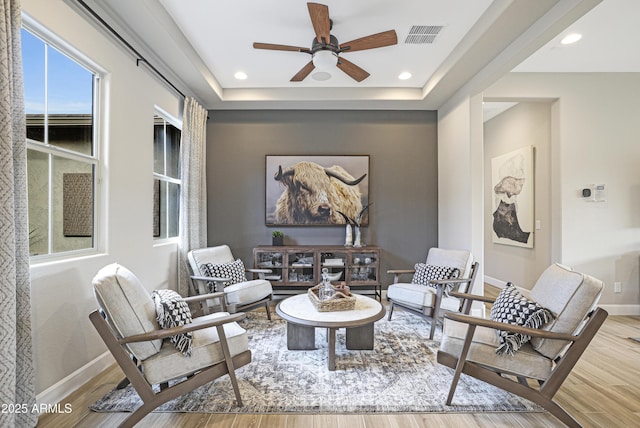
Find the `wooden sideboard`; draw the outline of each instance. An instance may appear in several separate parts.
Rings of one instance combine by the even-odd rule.
[[[296,246],[258,246],[253,249],[254,268],[270,269],[272,273],[265,276],[270,281],[274,290],[274,294],[297,294],[306,292],[308,288],[321,282],[322,268],[327,268],[333,283],[345,282],[353,292],[370,295],[381,301],[380,262],[380,248],[376,246],[353,247],[321,245],[300,245]]]

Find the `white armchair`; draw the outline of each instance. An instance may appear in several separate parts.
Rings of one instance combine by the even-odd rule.
[[[503,310],[492,311],[493,320],[452,313],[446,314],[441,343],[437,356],[438,362],[455,370],[446,403],[451,406],[461,373],[474,377],[534,402],[547,410],[566,425],[572,427],[580,427],[579,423],[552,399],[607,317],[607,312],[596,306],[605,285],[602,281],[555,263],[545,270],[531,290],[513,286],[513,291],[507,291],[505,298],[501,301],[502,291],[493,305]],[[531,339],[518,342],[519,349],[511,355],[500,355],[497,351],[505,343],[500,339],[505,333],[524,335]],[[530,327],[524,314],[534,313],[538,307],[550,312],[552,319],[536,328]],[[459,297],[489,302],[493,299],[482,296],[465,295],[461,293]],[[502,314],[511,314],[510,320],[505,320]],[[522,297],[514,298],[513,292],[517,293]],[[514,313],[520,318],[519,322],[515,321]],[[525,307],[528,312],[518,312]],[[502,331],[501,335],[496,334],[497,330]]]
[[[449,295],[445,289],[449,283],[453,285],[451,291],[464,292],[471,290],[476,276],[477,264],[473,262],[473,257],[469,251],[463,250],[451,250],[436,248],[430,248],[426,260],[422,267],[426,268],[433,267],[439,268],[446,267],[458,270],[458,277],[453,279],[445,278],[426,280],[424,284],[400,281],[400,276],[413,274],[415,279],[415,269],[389,270],[388,273],[394,274],[394,283],[387,288],[387,297],[391,302],[388,319],[391,320],[394,308],[399,307],[420,316],[432,319],[429,338],[433,340],[438,319],[442,317],[442,313],[446,311],[460,312],[462,308],[462,300]],[[468,313],[470,307],[465,310]]]
[[[159,327],[154,300],[138,278],[131,271],[116,263],[103,267],[93,279],[93,286],[99,309],[92,312],[89,318],[118,364],[144,403],[127,417],[119,426],[131,427],[160,405],[191,391],[224,375],[229,376],[238,406],[243,406],[234,370],[251,362],[251,352],[248,347],[248,333],[236,323],[245,317],[244,313],[231,314],[220,312],[196,318],[192,322],[176,327],[163,329]],[[191,356],[186,356],[168,340],[173,336],[190,332],[193,336]],[[188,304],[198,304],[199,300],[217,296],[213,295],[203,295],[183,299]]]
[[[224,298],[220,301],[222,309],[231,313],[252,309],[264,305],[269,320],[271,320],[269,303],[272,299],[273,290],[270,282],[264,279],[264,274],[272,272],[267,269],[245,269],[243,264],[239,259],[235,259],[228,245],[221,245],[201,249],[193,250],[188,253],[188,260],[193,273],[191,277],[196,294],[204,294],[217,291],[224,292]],[[249,279],[245,278],[245,272],[258,275],[259,279]],[[213,284],[212,290],[208,290],[208,284]]]

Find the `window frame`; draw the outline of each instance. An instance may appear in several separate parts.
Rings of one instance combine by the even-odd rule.
[[[180,131],[180,135],[182,136],[182,121],[181,121],[157,105],[154,108],[154,114],[153,118],[155,127],[155,117],[157,116],[164,120],[167,125],[168,123]],[[168,175],[155,172],[155,165],[152,166],[152,176],[153,180],[160,180],[160,182],[165,182],[179,185],[179,190],[178,197],[180,201],[180,195],[182,191],[182,169],[180,165],[180,177],[177,179]],[[178,201],[178,213],[177,232],[176,236],[152,236],[154,245],[169,242],[176,242],[180,239],[179,224],[179,219],[182,214],[180,208],[180,204]],[[163,152],[164,171],[166,171],[167,167],[167,156],[166,143]],[[165,230],[169,230],[168,225],[170,220],[169,216],[166,216],[166,221]],[[180,138],[180,148],[178,152],[180,157],[182,152],[181,148],[182,142]],[[181,165],[181,160],[179,157],[178,161]],[[165,212],[169,212],[168,207]],[[165,142],[166,140],[166,131],[165,133]]]
[[[49,144],[47,132],[43,142],[26,139],[26,149],[49,155],[48,164],[48,213],[47,254],[30,255],[30,262],[34,264],[45,262],[70,259],[97,254],[101,251],[103,245],[102,202],[103,198],[102,185],[103,156],[102,151],[103,143],[104,114],[103,95],[106,90],[107,71],[79,50],[52,32],[23,11],[22,16],[22,28],[41,40],[42,42],[78,64],[93,75],[92,96],[92,156]],[[53,239],[52,233],[54,220],[52,204],[53,198],[53,157],[81,162],[91,166],[94,174],[93,187],[93,218],[92,243],[91,247],[63,251],[53,252]],[[45,128],[48,124],[48,115],[44,114],[44,120]]]

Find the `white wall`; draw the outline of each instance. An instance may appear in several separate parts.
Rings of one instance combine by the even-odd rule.
[[[559,196],[554,197],[552,216],[560,215],[560,243],[553,252],[553,261],[561,262],[603,280],[607,286],[600,302],[612,313],[640,314],[640,283],[639,279],[640,239],[640,135],[640,73],[510,73],[484,92],[484,96],[491,99],[558,98],[552,110],[552,120],[557,121],[552,130],[552,169],[557,170],[559,179],[552,190]],[[593,183],[606,185],[607,201],[603,203],[586,202],[580,195],[581,189]],[[614,293],[614,282],[622,282],[622,293]]]
[[[116,261],[128,267],[138,275],[148,289],[176,288],[176,243],[155,246],[152,237],[152,211],[153,125],[154,105],[177,117],[181,117],[181,97],[168,89],[144,67],[137,68],[135,59],[118,46],[102,31],[96,29],[61,0],[23,0],[23,10],[29,15],[108,72],[103,89],[103,109],[106,119],[102,137],[101,155],[105,165],[101,175],[101,235],[99,254],[71,260],[32,264],[32,311],[36,388],[39,402],[53,403],[65,396],[74,385],[82,383],[110,359],[100,358],[106,349],[88,319],[88,314],[96,308],[91,281],[96,272],[105,265]]]
[[[485,194],[484,203],[485,207],[484,238],[485,282],[500,286],[509,281],[526,288],[531,288],[543,270],[547,268],[551,262],[551,242],[552,236],[551,207],[551,186],[552,172],[550,166],[551,124],[551,114],[552,100],[534,102],[521,102],[503,113],[484,123],[484,182]],[[503,155],[526,146],[533,146],[534,152],[534,219],[540,223],[540,230],[526,230],[533,233],[534,248],[525,248],[492,242],[493,228],[493,194],[491,175],[491,161],[494,157]]]
[[[438,246],[443,248],[471,250],[475,260],[479,262],[479,271],[472,291],[482,294],[484,289],[482,279],[484,275],[483,251],[483,182],[482,99],[477,95],[452,106],[446,106],[439,111],[438,126]]]

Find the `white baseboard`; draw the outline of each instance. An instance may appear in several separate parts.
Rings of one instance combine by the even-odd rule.
[[[108,351],[101,355],[40,393],[36,397],[36,402],[38,405],[43,404],[51,405],[59,403],[66,397],[93,378],[112,365],[115,361]]]
[[[484,282],[488,284],[502,289],[506,287],[507,282],[498,279],[485,275],[484,278]]]
[[[602,304],[597,306],[599,306],[606,310],[610,315],[627,316],[640,316],[640,305],[629,305],[607,304]]]

